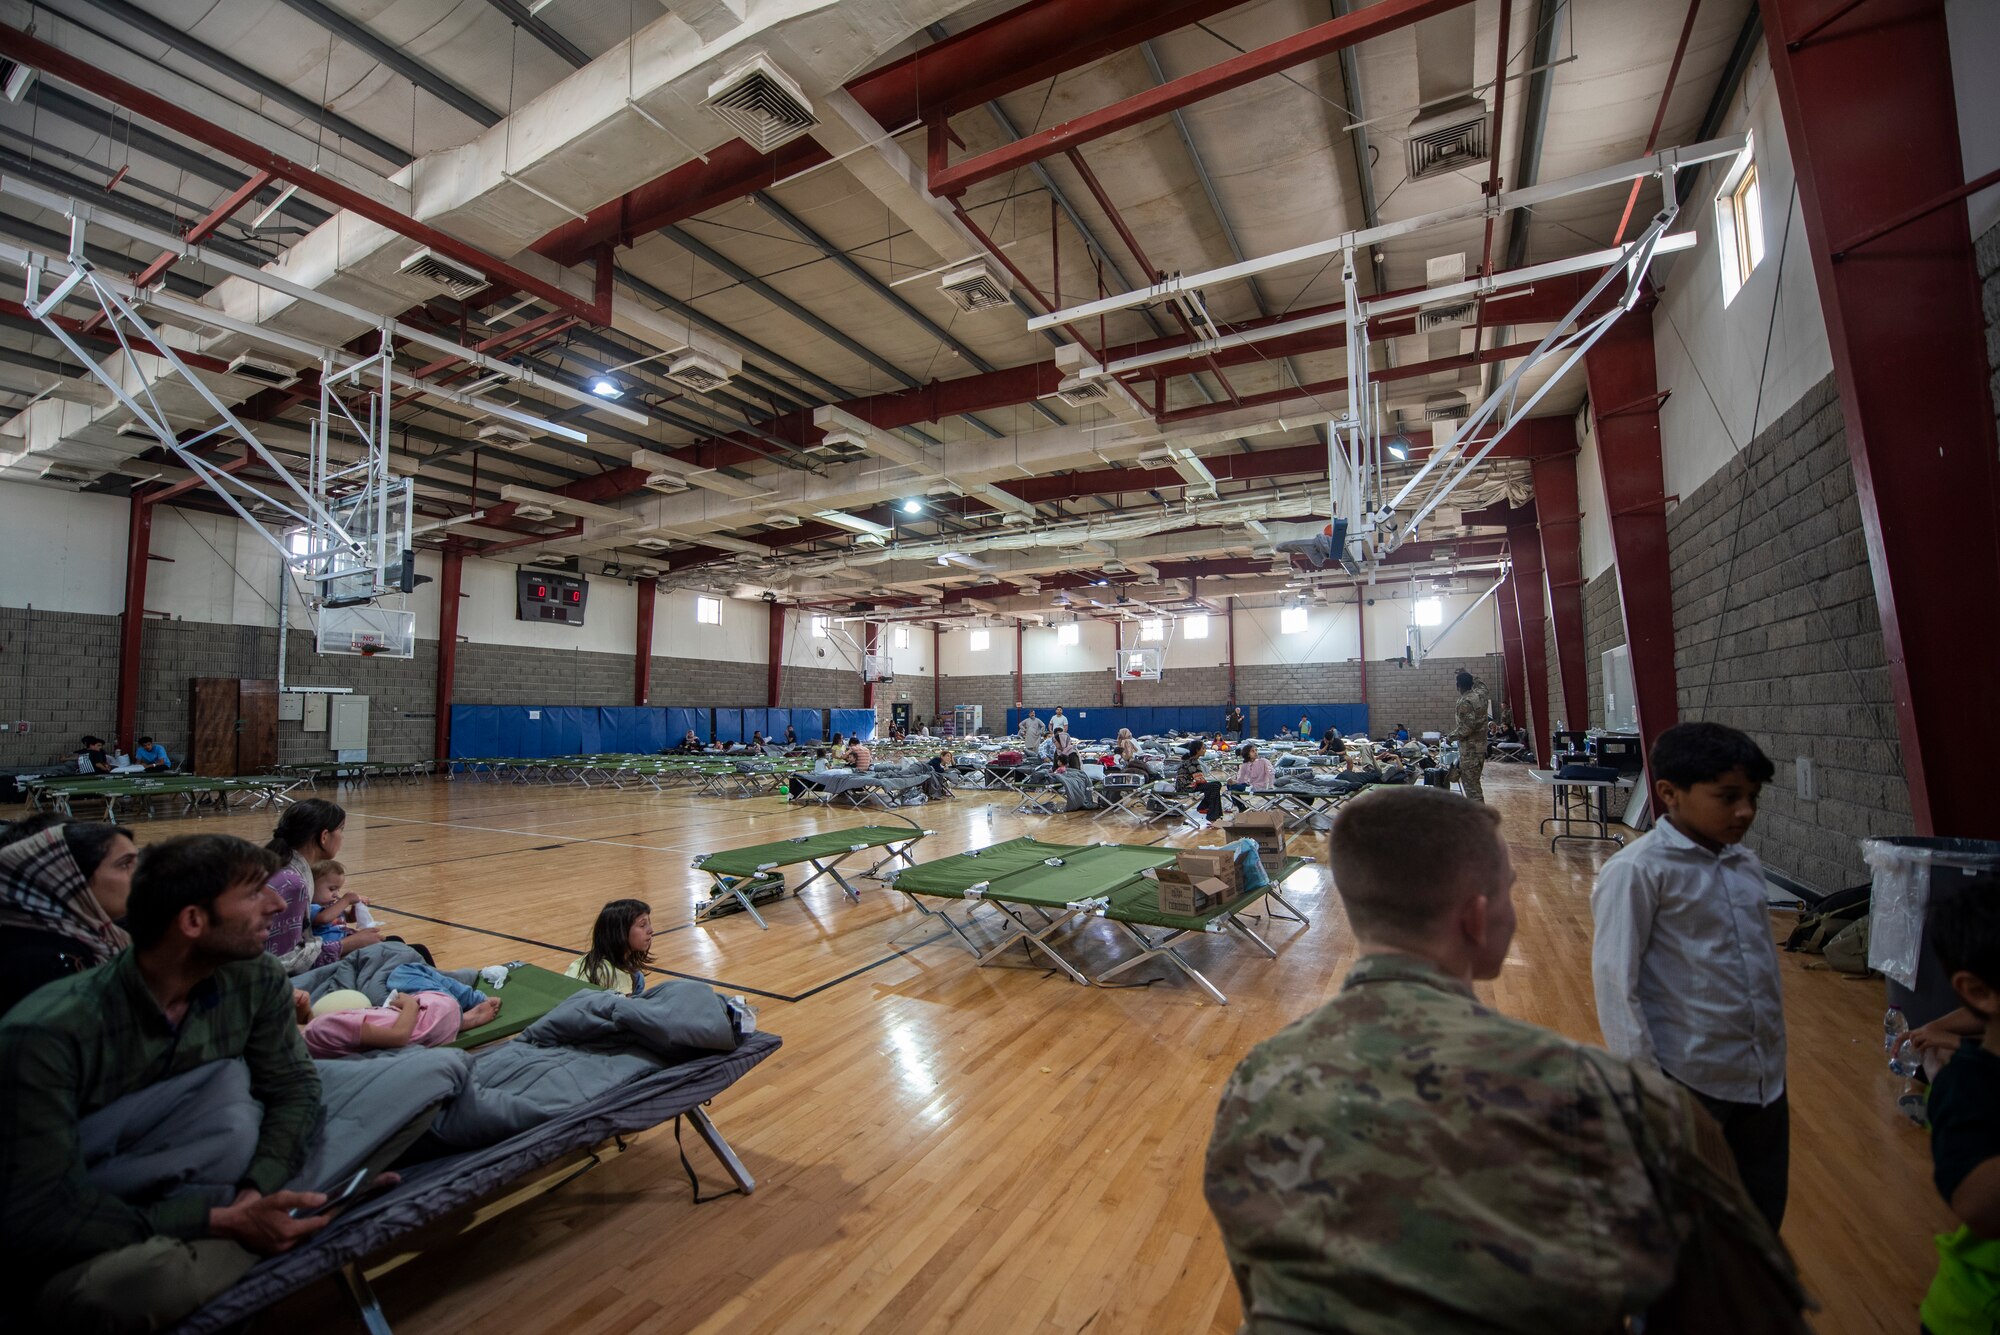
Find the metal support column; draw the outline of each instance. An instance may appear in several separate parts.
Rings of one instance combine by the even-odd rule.
[[[767,604],[768,627],[767,632],[767,708],[780,707],[786,619],[788,615],[783,605],[774,601]]]
[[[942,653],[942,626],[938,623],[933,623],[933,647],[932,664],[933,686],[933,708],[931,723],[934,729],[938,727],[941,711]]]
[[[1372,714],[1369,710],[1368,701],[1366,640],[1365,624],[1367,601],[1365,586],[1356,585],[1357,643],[1360,702],[1364,709],[1364,728],[1370,736],[1374,735],[1372,724]]]
[[[1983,739],[2000,738],[2000,700],[1968,663],[1964,608],[1991,607],[2000,596],[2000,469],[1979,285],[1968,220],[1945,6],[1918,0],[1879,0],[1860,8],[1794,0],[1761,0],[1771,64],[1801,198],[1803,221],[1841,397],[1916,831],[1929,836],[2000,836],[2000,814],[1991,803]]]
[[[1544,581],[1540,537],[1531,510],[1509,526],[1508,535],[1514,566],[1515,589],[1524,672],[1522,686],[1532,721],[1532,749],[1537,764],[1546,767],[1551,763],[1553,724],[1549,706],[1548,669],[1545,638]]]
[[[1677,684],[1654,344],[1650,305],[1643,305],[1620,319],[1584,359],[1621,599],[1640,732],[1648,755],[1657,737],[1678,720]]]
[[[1017,709],[1024,707],[1023,688],[1024,659],[1023,655],[1024,643],[1024,630],[1023,623],[1016,621],[1016,641],[1014,655],[1014,704]]]
[[[444,549],[439,584],[439,613],[434,722],[434,758],[441,762],[450,759],[451,713],[453,703],[464,553],[461,547],[453,545]]]
[[[1238,695],[1235,629],[1235,597],[1229,596],[1226,606],[1226,636],[1228,699],[1229,705],[1240,707]],[[1249,734],[1246,719],[1245,734]]]
[[[1580,546],[1580,510],[1575,453],[1538,456],[1532,462],[1534,493],[1548,593],[1565,721],[1574,729],[1588,727],[1589,709],[1583,606],[1583,583]]]
[[[865,621],[863,643],[864,663],[878,652],[880,628],[878,623],[871,621]],[[864,680],[862,691],[862,708],[872,710],[876,708],[876,684],[872,681]]]
[[[135,493],[130,502],[125,600],[120,625],[120,662],[116,706],[115,729],[118,751],[130,755],[136,743],[136,723],[143,642],[144,609],[150,553],[153,504]]]
[[[1123,679],[1123,620],[1113,621],[1114,632],[1113,706],[1120,707],[1124,706]]]
[[[641,579],[636,584],[636,622],[633,702],[635,706],[647,706],[650,701],[651,667],[657,585],[652,579]]]

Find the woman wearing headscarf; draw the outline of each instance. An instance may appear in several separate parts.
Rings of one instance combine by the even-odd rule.
[[[0,838],[0,1016],[42,985],[101,964],[126,948],[129,939],[116,921],[124,916],[137,850],[130,830],[106,824],[31,820],[14,826]]]

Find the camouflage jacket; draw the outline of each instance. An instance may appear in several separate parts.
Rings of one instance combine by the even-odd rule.
[[[1473,752],[1482,757],[1486,751],[1490,704],[1488,688],[1482,683],[1476,683],[1473,687],[1458,696],[1455,709],[1455,725],[1450,737],[1459,741],[1463,752]]]
[[[1409,956],[1375,955],[1357,961],[1336,998],[1251,1051],[1225,1087],[1207,1160],[1204,1190],[1222,1233],[1250,1332],[1336,1331],[1364,1335],[1438,1335],[1451,1332],[1607,1332],[1667,1290],[1686,1221],[1655,1189],[1696,1132],[1690,1106],[1663,1078],[1483,1006],[1466,985]]]

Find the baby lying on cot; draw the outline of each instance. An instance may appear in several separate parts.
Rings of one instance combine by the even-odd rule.
[[[318,1059],[334,1059],[382,1048],[399,1048],[413,1044],[435,1048],[453,1042],[462,1031],[478,1028],[497,1018],[502,1005],[498,998],[482,997],[477,991],[426,965],[399,965],[387,979],[392,990],[385,1006],[374,1007],[365,994],[352,990],[336,990],[313,1002],[303,991],[294,991],[295,1008],[309,1054]]]

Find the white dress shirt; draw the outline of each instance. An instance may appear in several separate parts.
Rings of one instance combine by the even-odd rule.
[[[1592,959],[1596,1001],[1606,1046],[1614,1055],[1653,1066],[1704,1095],[1730,1102],[1767,1106],[1784,1092],[1786,1056],[1782,988],[1760,861],[1741,844],[1711,854],[1664,819],[1601,868],[1591,895],[1595,932]]]

